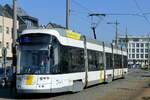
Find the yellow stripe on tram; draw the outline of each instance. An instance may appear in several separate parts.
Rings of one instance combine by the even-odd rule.
[[[66,30],[66,35],[64,36],[75,39],[80,40],[81,34],[74,32],[70,30]]]
[[[33,80],[33,75],[27,75],[26,78],[26,85],[31,85]]]
[[[100,71],[100,81],[99,79],[100,83],[104,82],[103,77],[103,71]]]

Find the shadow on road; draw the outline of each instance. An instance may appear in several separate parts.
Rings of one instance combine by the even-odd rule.
[[[10,88],[4,88],[0,87],[0,98],[9,99],[13,98],[12,97],[12,93]]]
[[[23,99],[23,100],[26,99],[26,100],[33,99],[48,99],[49,97],[49,99],[53,97],[65,95],[70,94],[71,93],[57,93],[51,94],[53,93],[49,94],[44,94],[46,93],[42,94],[27,94],[21,95],[15,99],[20,99],[18,100]]]
[[[17,96],[16,96],[14,91],[12,89],[8,88],[0,88],[0,100],[3,99],[1,100],[6,99],[11,99],[9,100],[14,99],[20,99],[18,100],[23,99],[29,100],[32,99],[43,99],[50,98],[54,97],[59,96],[70,94],[73,94],[71,92],[59,93],[55,93],[51,94],[53,93],[49,94],[25,94]]]

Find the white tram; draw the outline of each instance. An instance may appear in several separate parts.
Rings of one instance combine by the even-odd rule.
[[[17,93],[53,93],[69,91],[76,92],[80,91],[84,88],[88,86],[104,82],[110,82],[115,79],[124,77],[128,70],[127,65],[127,53],[125,48],[120,47],[116,47],[112,44],[108,44],[92,39],[86,37],[72,31],[63,29],[55,28],[57,29],[29,29],[22,32],[18,40],[19,44],[17,47],[17,68],[16,85]]]

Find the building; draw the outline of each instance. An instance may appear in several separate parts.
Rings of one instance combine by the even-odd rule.
[[[149,60],[148,60],[150,57],[150,36],[119,36],[118,41],[119,42],[118,45],[125,46],[127,47],[128,51],[128,64],[131,65],[140,66],[142,67],[149,64]]]
[[[44,27],[47,28],[61,28],[66,29],[66,28],[62,26],[55,23],[50,22]]]
[[[9,66],[11,65],[12,51],[11,52],[12,48],[11,46],[12,42],[12,35],[13,21],[12,16],[10,16],[8,12],[1,6],[0,7],[0,67],[2,67],[3,59],[1,51],[4,46],[7,50],[7,56],[6,54],[7,58],[7,65]]]
[[[0,67],[2,67],[3,61],[4,63],[3,58],[1,52],[2,52],[2,48],[4,47],[8,50],[7,51],[6,59],[7,57],[6,64],[7,62],[6,66],[11,66],[12,62],[12,38],[13,22],[13,11],[12,7],[7,4],[5,6],[1,6],[0,4]],[[22,9],[21,8],[17,8],[17,33],[20,33],[25,29],[27,28],[34,27],[38,27],[38,19],[30,16]],[[16,34],[18,35],[20,34]]]
[[[20,8],[17,8],[17,19],[19,23],[19,26],[18,33],[20,33],[25,29],[35,27],[39,27],[39,22],[37,18],[33,17],[26,13],[24,9]],[[4,7],[8,13],[12,16],[13,16],[13,11],[12,7],[7,4],[4,6]]]

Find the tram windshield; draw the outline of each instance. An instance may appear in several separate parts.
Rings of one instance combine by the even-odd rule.
[[[51,43],[51,39],[52,39],[51,35],[38,33],[33,33],[35,34],[29,34],[21,35],[18,40],[19,44],[20,44],[19,47],[20,49],[19,50],[20,52],[18,62],[19,60],[19,65],[17,71],[18,74],[49,74],[50,72],[50,65],[49,56],[50,52],[49,47]]]
[[[20,74],[46,74],[50,73],[50,64],[48,56],[48,50],[24,50],[21,52],[20,59],[21,57],[20,61],[21,59],[20,64]]]

